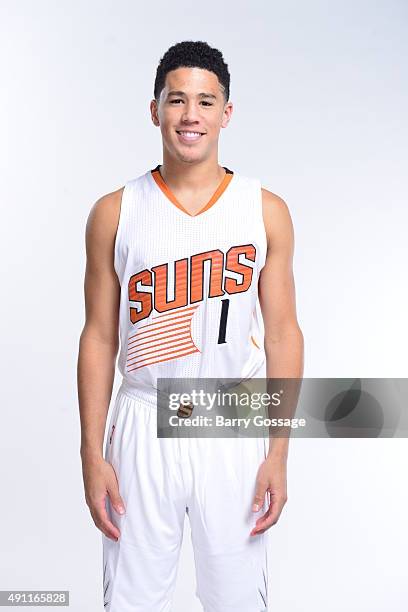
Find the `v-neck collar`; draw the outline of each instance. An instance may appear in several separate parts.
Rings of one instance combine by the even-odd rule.
[[[234,172],[223,166],[226,172],[221,182],[207,203],[197,213],[193,214],[190,213],[183,207],[164,180],[160,172],[160,164],[149,172],[157,185],[169,201],[181,211],[188,216],[193,218],[199,216],[208,210],[217,202],[228,186],[234,176]]]

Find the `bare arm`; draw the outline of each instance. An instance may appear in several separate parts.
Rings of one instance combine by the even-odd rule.
[[[298,324],[296,312],[295,288],[293,272],[294,233],[290,214],[286,203],[278,196],[262,188],[264,222],[267,238],[267,253],[266,260],[259,279],[259,299],[264,323],[265,333],[264,343],[267,365],[267,378],[288,378],[300,379],[303,375],[303,335]],[[258,470],[253,509],[254,513],[263,506],[266,493],[270,492],[270,503],[266,512],[256,521],[256,525],[251,532],[252,536],[262,533],[277,522],[287,499],[287,460],[289,436],[280,437],[270,437],[268,457]]]
[[[294,276],[293,275],[294,231],[289,211],[283,199],[263,188],[263,207],[264,221],[267,238],[267,255],[265,265],[260,274],[259,287],[259,297],[265,330],[265,336],[264,345],[266,354],[268,378],[301,378],[303,374],[303,357],[304,347],[303,336],[297,320]],[[289,437],[271,438],[269,453],[283,457],[287,455]]]
[[[118,332],[119,320],[120,286],[114,267],[114,243],[119,219],[122,188],[99,199],[91,209],[86,226],[86,267],[84,287],[86,321],[80,337],[77,370],[78,396],[81,427],[81,443],[80,452],[82,460],[86,500],[96,524],[107,535],[118,535],[118,529],[108,521],[104,506],[104,499],[107,491],[113,493],[114,500],[119,502],[119,495],[113,480],[114,477],[103,458],[103,442],[107,415],[111,398],[115,371],[115,365],[119,344]]]

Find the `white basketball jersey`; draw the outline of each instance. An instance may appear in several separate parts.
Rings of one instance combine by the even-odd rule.
[[[148,398],[156,395],[157,378],[248,378],[264,376],[265,356],[263,345],[263,327],[258,301],[258,277],[265,262],[267,245],[262,213],[261,181],[232,172],[227,167],[223,180],[208,203],[195,215],[189,214],[178,201],[164,181],[157,167],[127,182],[123,191],[119,223],[115,243],[114,264],[121,286],[120,311],[120,349],[118,368],[123,377],[122,386]]]

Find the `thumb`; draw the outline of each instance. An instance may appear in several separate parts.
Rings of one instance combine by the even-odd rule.
[[[258,481],[256,485],[256,489],[254,498],[253,500],[252,511],[255,512],[259,511],[263,506],[267,489],[267,485],[266,483],[262,483]]]
[[[125,512],[125,505],[119,493],[118,487],[116,483],[115,485],[108,487],[108,492],[111,504],[114,508],[119,514],[124,514]]]

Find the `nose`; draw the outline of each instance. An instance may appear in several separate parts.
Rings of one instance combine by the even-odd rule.
[[[184,109],[182,114],[182,118],[183,122],[193,122],[198,120],[198,109],[194,102],[190,102],[185,104]]]

